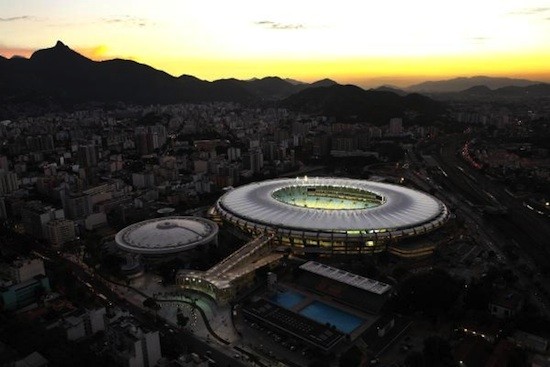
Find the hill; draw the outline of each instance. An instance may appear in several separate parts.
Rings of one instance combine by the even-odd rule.
[[[525,87],[539,83],[539,82],[523,79],[503,78],[499,78],[483,76],[477,76],[473,77],[461,77],[447,80],[437,81],[428,81],[410,86],[406,90],[410,92],[431,93],[442,93],[459,92],[477,86],[484,86],[490,89],[495,89],[512,86],[519,87]]]
[[[0,58],[0,99],[8,102],[17,101],[42,100],[46,99],[62,103],[97,102],[126,102],[143,104],[162,103],[226,101],[241,102],[253,102],[283,99],[292,94],[310,87],[308,83],[298,83],[276,77],[270,77],[246,81],[234,79],[223,79],[209,82],[187,75],[176,77],[146,65],[129,60],[118,59],[103,61],[94,61],[74,51],[59,41],[54,47],[36,51],[29,59],[21,58]],[[310,84],[315,86],[336,84],[332,81],[325,80]]]
[[[404,116],[411,120],[419,122],[432,121],[443,115],[445,111],[445,105],[429,98],[418,94],[410,94],[403,97],[392,92],[369,90],[365,90],[353,85],[334,85],[327,87],[309,88],[295,94],[282,101],[282,105],[288,108],[304,112],[329,116],[344,120],[353,120],[384,124],[392,117]]]

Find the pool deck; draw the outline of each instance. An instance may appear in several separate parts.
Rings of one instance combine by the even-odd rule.
[[[331,297],[318,295],[285,283],[279,283],[279,287],[280,291],[288,291],[300,294],[306,297],[288,310],[298,313],[306,307],[316,301],[318,301],[362,319],[363,323],[349,334],[352,341],[356,339],[373,325],[380,317],[380,316],[364,312],[340,303],[336,301]]]

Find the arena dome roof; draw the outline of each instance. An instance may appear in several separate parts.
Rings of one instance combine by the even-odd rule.
[[[152,219],[136,223],[129,226],[118,232],[115,239],[117,246],[128,252],[153,255],[167,254],[171,254],[189,250],[201,245],[210,243],[217,236],[218,230],[217,224],[207,219],[199,217],[181,216],[172,216]]]
[[[448,210],[442,202],[428,194],[398,185],[345,178],[306,178],[268,180],[241,186],[226,193],[217,201],[217,209],[223,217],[233,222],[243,221],[255,225],[275,227],[279,230],[314,232],[349,233],[358,232],[367,237],[371,233],[411,230],[413,232],[426,226],[433,227],[441,224],[448,218]]]

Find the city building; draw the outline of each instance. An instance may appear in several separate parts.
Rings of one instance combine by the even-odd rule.
[[[48,239],[53,247],[58,247],[66,243],[74,240],[76,236],[75,233],[75,225],[73,221],[64,219],[57,219],[51,221],[47,223],[47,227]]]
[[[503,290],[495,294],[489,304],[489,310],[492,315],[498,318],[509,318],[515,315],[520,311],[523,306],[525,298],[524,296],[517,292],[512,290]]]
[[[83,193],[69,193],[63,197],[64,210],[67,217],[71,219],[83,219],[92,213],[92,205],[90,195]]]
[[[45,275],[44,263],[41,259],[26,259],[17,259],[10,264],[3,264],[0,268],[0,300],[4,309],[14,311],[30,305],[36,302],[41,295],[50,290],[49,280]]]
[[[99,307],[101,308],[76,310],[69,313],[63,316],[63,319],[60,325],[65,332],[68,340],[72,341],[95,335],[99,331],[105,330],[105,319],[106,311],[105,307]]]
[[[50,291],[49,279],[42,275],[38,275],[33,278],[20,283],[9,286],[0,286],[0,299],[3,309],[9,311],[15,311],[25,307],[30,306],[38,301],[43,294]]]
[[[382,307],[391,294],[392,289],[391,285],[372,279],[361,276],[333,267],[313,261],[300,265],[297,279],[297,283],[303,287],[313,292],[329,297],[342,303],[375,314],[379,313]]]
[[[155,186],[154,172],[143,172],[141,173],[133,173],[132,176],[132,185],[137,188],[151,188]]]
[[[5,275],[15,283],[20,283],[25,282],[39,275],[45,275],[45,270],[43,260],[39,259],[18,259],[3,268],[4,277]]]
[[[162,356],[158,331],[149,330],[138,324],[136,320],[130,317],[123,317],[111,323],[106,326],[106,333],[107,347],[111,356],[116,362],[119,365],[127,367],[154,367]]]
[[[402,118],[391,118],[389,124],[389,135],[393,136],[397,136],[403,134],[403,127]]]
[[[88,168],[92,167],[96,167],[98,163],[98,155],[96,145],[92,143],[85,144],[79,145],[78,150],[78,155],[79,163],[84,167]]]
[[[151,154],[157,149],[158,149],[166,143],[167,136],[165,127],[161,125],[156,125],[152,126],[140,126],[136,128],[135,137],[135,144],[138,154],[142,156]]]
[[[40,239],[43,239],[47,238],[47,222],[58,219],[64,219],[64,213],[62,209],[57,209],[40,201],[28,201],[21,209],[21,216],[23,225],[26,233]]]
[[[15,173],[0,169],[0,195],[5,195],[10,193],[18,189],[18,183],[17,174]]]
[[[287,336],[323,353],[329,353],[346,342],[352,342],[368,330],[375,327],[378,336],[385,333],[393,327],[395,323],[392,319],[383,320],[377,315],[391,293],[392,287],[388,284],[381,282],[310,260],[300,266],[296,275],[299,287],[277,284],[269,286],[274,280],[268,277],[268,291],[264,296],[256,297],[242,307],[244,317],[277,333]]]
[[[49,367],[49,361],[40,353],[35,351],[23,358],[19,359],[15,361],[10,364],[5,364],[5,366],[22,367]]]

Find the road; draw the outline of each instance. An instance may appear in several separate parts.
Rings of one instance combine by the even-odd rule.
[[[436,179],[443,187],[441,191],[447,196],[455,199],[456,207],[454,211],[461,214],[468,224],[469,228],[475,229],[475,235],[478,240],[496,253],[499,262],[507,262],[503,255],[503,249],[509,254],[512,248],[513,264],[519,269],[523,267],[535,270],[530,278],[523,270],[518,272],[519,278],[518,285],[527,292],[531,299],[543,313],[550,317],[550,303],[548,299],[541,296],[540,291],[535,285],[536,281],[550,293],[550,286],[540,271],[536,271],[537,267],[542,270],[548,271],[550,264],[550,242],[546,239],[550,237],[550,224],[548,220],[525,206],[522,201],[515,198],[508,194],[500,183],[492,181],[481,172],[471,167],[456,154],[464,140],[452,138],[446,138],[437,145],[434,157],[440,165],[441,173]],[[501,206],[507,208],[507,214],[483,216],[478,210],[478,206]]]
[[[508,210],[506,215],[493,215],[487,221],[499,232],[504,235],[513,246],[519,245],[522,251],[526,252],[531,258],[532,262],[536,264],[542,269],[550,269],[550,221],[524,205],[523,201],[516,198],[507,193],[503,185],[490,179],[481,172],[471,167],[455,154],[464,142],[455,136],[444,139],[440,144],[435,157],[447,175],[443,181],[454,191],[458,193],[475,205],[487,206],[503,206]]]
[[[107,306],[115,305],[130,312],[142,325],[154,330],[158,330],[163,338],[176,338],[180,345],[187,345],[190,352],[195,352],[203,357],[207,355],[219,366],[241,367],[247,365],[241,360],[233,357],[238,353],[229,346],[222,346],[213,341],[205,341],[185,330],[180,330],[176,327],[168,324],[162,319],[156,317],[140,305],[135,304],[120,296],[109,286],[107,282],[75,258],[69,259],[70,257],[43,245],[39,242],[18,234],[19,240],[6,241],[5,245],[17,252],[24,250],[20,245],[20,241],[25,244],[25,248],[31,249],[34,254],[40,257],[46,262],[65,264],[76,278],[96,296],[99,302]]]

